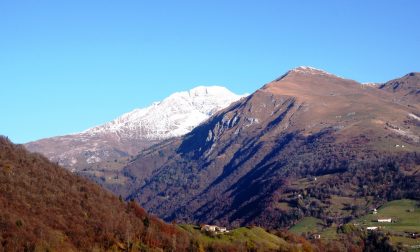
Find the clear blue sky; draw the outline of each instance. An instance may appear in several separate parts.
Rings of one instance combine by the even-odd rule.
[[[176,91],[186,90],[198,85],[223,85],[237,93],[250,93],[291,68],[302,65],[308,65],[323,69],[341,76],[364,82],[382,82],[405,74],[412,71],[420,71],[420,1],[366,1],[311,1],[307,0],[295,1],[245,1],[206,1],[74,0],[63,1],[27,0],[1,0],[0,5],[0,134],[9,136],[13,141],[20,143],[41,138],[80,131],[110,120],[123,113],[161,99]]]

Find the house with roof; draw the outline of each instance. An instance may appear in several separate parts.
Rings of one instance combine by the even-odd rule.
[[[226,227],[221,227],[214,225],[208,225],[206,224],[201,226],[201,231],[203,231],[212,232],[217,234],[218,233],[227,233],[229,232]]]

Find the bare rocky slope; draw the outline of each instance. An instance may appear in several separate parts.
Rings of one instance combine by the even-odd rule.
[[[300,67],[292,70],[248,96],[214,115],[185,136],[168,140],[145,150],[127,165],[120,175],[127,178],[127,183],[120,187],[111,188],[114,192],[136,200],[148,210],[167,220],[223,224],[233,226],[255,224],[271,227],[282,227],[291,225],[304,216],[313,216],[324,219],[328,223],[343,223],[366,212],[387,200],[404,197],[420,199],[420,160],[419,153],[420,119],[419,102],[416,92],[401,93],[387,88],[390,84],[376,88],[338,77],[324,71],[308,67]],[[415,72],[393,82],[403,81],[410,90],[419,83]]]
[[[420,99],[420,73],[412,72],[400,78],[392,80],[380,85],[379,88],[392,93],[395,94],[395,102],[405,104],[411,106],[418,104]]]

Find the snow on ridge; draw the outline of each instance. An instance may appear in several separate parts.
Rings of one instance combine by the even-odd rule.
[[[87,130],[82,133],[90,135],[114,134],[121,139],[138,139],[159,140],[183,135],[191,131],[192,129],[218,111],[228,106],[233,102],[237,101],[244,96],[234,94],[225,87],[215,86],[199,86],[188,91],[178,92],[173,94],[161,101],[153,103],[150,107],[136,109],[130,112],[126,113],[112,121],[96,127]]]
[[[295,68],[289,71],[292,72],[301,73],[310,74],[317,74],[328,75],[335,76],[335,75],[323,70],[308,66],[300,66]]]

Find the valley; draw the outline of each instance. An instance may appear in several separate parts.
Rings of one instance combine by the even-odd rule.
[[[23,146],[12,144],[6,137],[0,137],[0,228],[0,251],[198,251],[345,251],[349,248],[361,252],[362,244],[352,244],[353,238],[343,237],[341,239],[317,240],[277,229],[266,230],[261,227],[252,226],[233,228],[221,233],[203,230],[198,226],[187,224],[166,223],[154,216],[149,214],[134,201],[125,202],[97,185],[60,167],[38,154],[29,153]],[[357,234],[356,238],[362,242],[370,238],[364,234]],[[389,248],[393,246],[378,239],[373,241]],[[419,208],[410,204],[410,208],[415,207],[414,214]]]
[[[411,73],[383,84],[365,85],[310,67],[297,67],[247,96],[238,96],[221,87],[201,87],[185,92],[177,93],[150,107],[133,111],[109,123],[72,135],[44,139],[15,147],[6,138],[2,140],[4,154],[1,158],[4,194],[2,219],[7,235],[3,237],[3,247],[22,246],[25,239],[31,241],[31,248],[67,248],[71,251],[87,246],[91,249],[106,250],[150,250],[157,249],[183,251],[275,251],[279,250],[318,251],[338,251],[383,246],[382,248],[415,249],[418,244],[419,223],[417,219],[420,190],[420,121],[418,92],[420,84],[419,73]],[[222,233],[203,231],[203,225],[215,225],[227,228],[228,232]],[[393,219],[393,223],[377,225],[376,216],[386,216]],[[53,164],[37,153],[27,153],[24,147],[47,156]],[[68,204],[81,205],[67,213]],[[20,207],[23,211],[16,215],[12,210]],[[33,203],[33,194],[43,204]],[[114,221],[107,223],[109,216],[116,216]],[[40,187],[38,183],[45,183],[51,187]],[[88,180],[111,191],[113,195]],[[378,209],[377,214],[372,215],[372,209]],[[51,214],[52,220],[44,219]]]
[[[117,1],[83,0],[61,1],[43,0],[39,1],[0,1],[0,252],[420,252],[420,31],[420,0],[388,1],[234,1]]]

